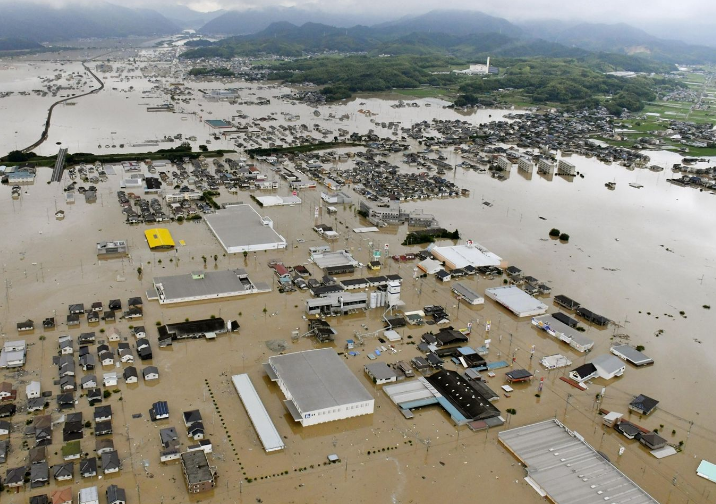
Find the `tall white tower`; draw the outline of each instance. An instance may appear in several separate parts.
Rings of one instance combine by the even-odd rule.
[[[400,301],[401,285],[400,281],[392,280],[388,282],[387,287],[386,306],[390,308],[398,305]]]

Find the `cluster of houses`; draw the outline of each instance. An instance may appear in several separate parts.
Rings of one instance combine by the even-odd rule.
[[[205,430],[200,410],[183,411],[183,420],[189,440],[195,442],[183,449],[176,427],[170,426],[159,428],[160,446],[159,461],[163,463],[180,460],[188,491],[193,494],[211,490],[215,484],[216,469],[210,465],[207,457],[213,450],[211,442],[205,438]],[[149,412],[152,422],[159,422],[170,419],[168,402],[164,401],[156,401]]]
[[[110,436],[112,432],[112,409],[110,405],[95,406],[93,417],[94,426],[92,430],[92,421],[84,421],[82,412],[71,412],[53,422],[51,415],[40,415],[33,417],[31,424],[25,428],[25,436],[35,440],[28,453],[26,465],[7,469],[3,485],[9,488],[19,488],[29,484],[30,488],[38,488],[49,484],[51,478],[56,482],[70,482],[78,477],[87,479],[119,472],[121,468],[121,460]],[[53,428],[62,423],[62,447],[60,451],[61,459],[50,465],[48,448],[53,442]],[[126,504],[125,490],[115,486],[107,489],[108,502],[112,504]],[[85,436],[85,431],[91,429],[95,439],[95,447],[92,457],[82,449],[81,441]],[[54,493],[51,502],[72,502],[72,492],[63,487],[54,492],[69,495],[69,500],[56,501]],[[0,432],[5,432],[5,425],[0,425]],[[38,502],[42,502],[42,497],[32,497]],[[78,502],[92,503],[92,499]]]
[[[102,320],[107,323],[114,322],[117,318],[117,312],[120,312],[120,318],[129,319],[137,319],[143,317],[143,302],[141,297],[131,297],[128,301],[128,309],[123,312],[121,300],[117,299],[110,300],[106,308],[104,304],[100,301],[94,302],[87,309],[83,303],[78,303],[70,304],[68,308],[68,314],[66,317],[66,324],[68,328],[75,328],[81,325],[81,321],[84,317],[89,325],[98,324]],[[33,320],[30,319],[17,323],[17,329],[19,333],[27,333],[35,330],[35,324]],[[54,317],[46,317],[42,323],[43,330],[51,330],[56,328],[57,322]],[[109,242],[102,242],[106,245]]]
[[[73,407],[75,391],[80,390],[85,393],[90,403],[101,400],[102,394],[98,386],[115,387],[121,377],[127,384],[138,383],[138,369],[133,365],[135,361],[135,351],[141,361],[151,360],[153,356],[151,347],[143,326],[137,326],[132,329],[135,340],[134,345],[122,340],[120,331],[114,327],[105,333],[108,343],[99,343],[93,353],[89,348],[96,343],[96,334],[92,332],[81,333],[78,337],[77,362],[75,358],[74,339],[68,335],[58,336],[58,355],[53,359],[58,368],[60,394],[56,397],[60,409]],[[145,382],[159,379],[159,372],[157,366],[149,365],[142,368],[142,376]],[[103,373],[100,380],[94,369],[110,368],[115,370],[117,362],[125,366],[120,374],[114,370]],[[77,384],[76,362],[85,373]],[[109,343],[117,343],[116,349]]]

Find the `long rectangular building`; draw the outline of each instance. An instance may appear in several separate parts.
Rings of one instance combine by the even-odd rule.
[[[544,314],[548,308],[546,305],[515,286],[505,286],[486,289],[485,294],[488,298],[492,299],[505,307],[519,317],[531,316]]]
[[[277,383],[286,398],[284,404],[294,419],[304,427],[374,413],[374,399],[333,349],[326,348],[273,356],[263,366],[271,380]]]
[[[247,374],[241,374],[232,376],[232,381],[237,392],[257,433],[266,452],[280,451],[286,447],[283,441],[250,379]]]
[[[569,345],[576,350],[580,352],[585,352],[591,349],[594,345],[594,341],[575,329],[557,319],[552,315],[546,315],[538,317],[533,317],[532,321],[532,325],[544,331],[551,336]]]
[[[589,445],[579,433],[570,430],[558,420],[554,419],[500,432],[498,436],[499,441],[522,463],[526,466],[527,476],[525,480],[542,496],[557,504],[657,504],[657,501]]]
[[[464,284],[458,282],[452,285],[452,291],[462,299],[469,303],[473,305],[484,304],[484,298]]]
[[[241,268],[236,270],[210,271],[203,270],[187,274],[153,278],[154,292],[147,293],[153,299],[158,299],[161,304],[168,304],[212,300],[221,298],[238,296],[261,292],[270,292],[270,287],[264,284],[255,284],[250,280],[247,272]]]

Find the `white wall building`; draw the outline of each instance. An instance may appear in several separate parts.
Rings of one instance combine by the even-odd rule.
[[[272,356],[264,367],[271,380],[277,383],[287,399],[283,402],[294,419],[304,427],[374,413],[374,400],[372,396],[352,373],[333,349],[326,348]]]

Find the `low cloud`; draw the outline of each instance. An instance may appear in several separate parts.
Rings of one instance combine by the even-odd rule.
[[[197,11],[208,12],[220,9],[235,10],[262,9],[276,7],[294,7],[307,10],[315,10],[345,15],[358,14],[365,16],[375,13],[376,17],[416,15],[435,9],[454,9],[475,10],[517,21],[527,21],[531,19],[552,19],[615,23],[623,22],[645,26],[648,22],[665,21],[684,23],[713,18],[716,14],[716,2],[701,0],[631,0],[601,0],[597,2],[562,0],[482,0],[477,4],[472,0],[453,0],[447,4],[440,0],[412,0],[408,2],[387,2],[381,0],[172,0],[123,0],[112,2],[129,7],[148,7],[164,5],[183,5]],[[0,9],[3,3],[34,2],[56,7],[80,3],[91,5],[98,2],[87,0],[0,0]]]

